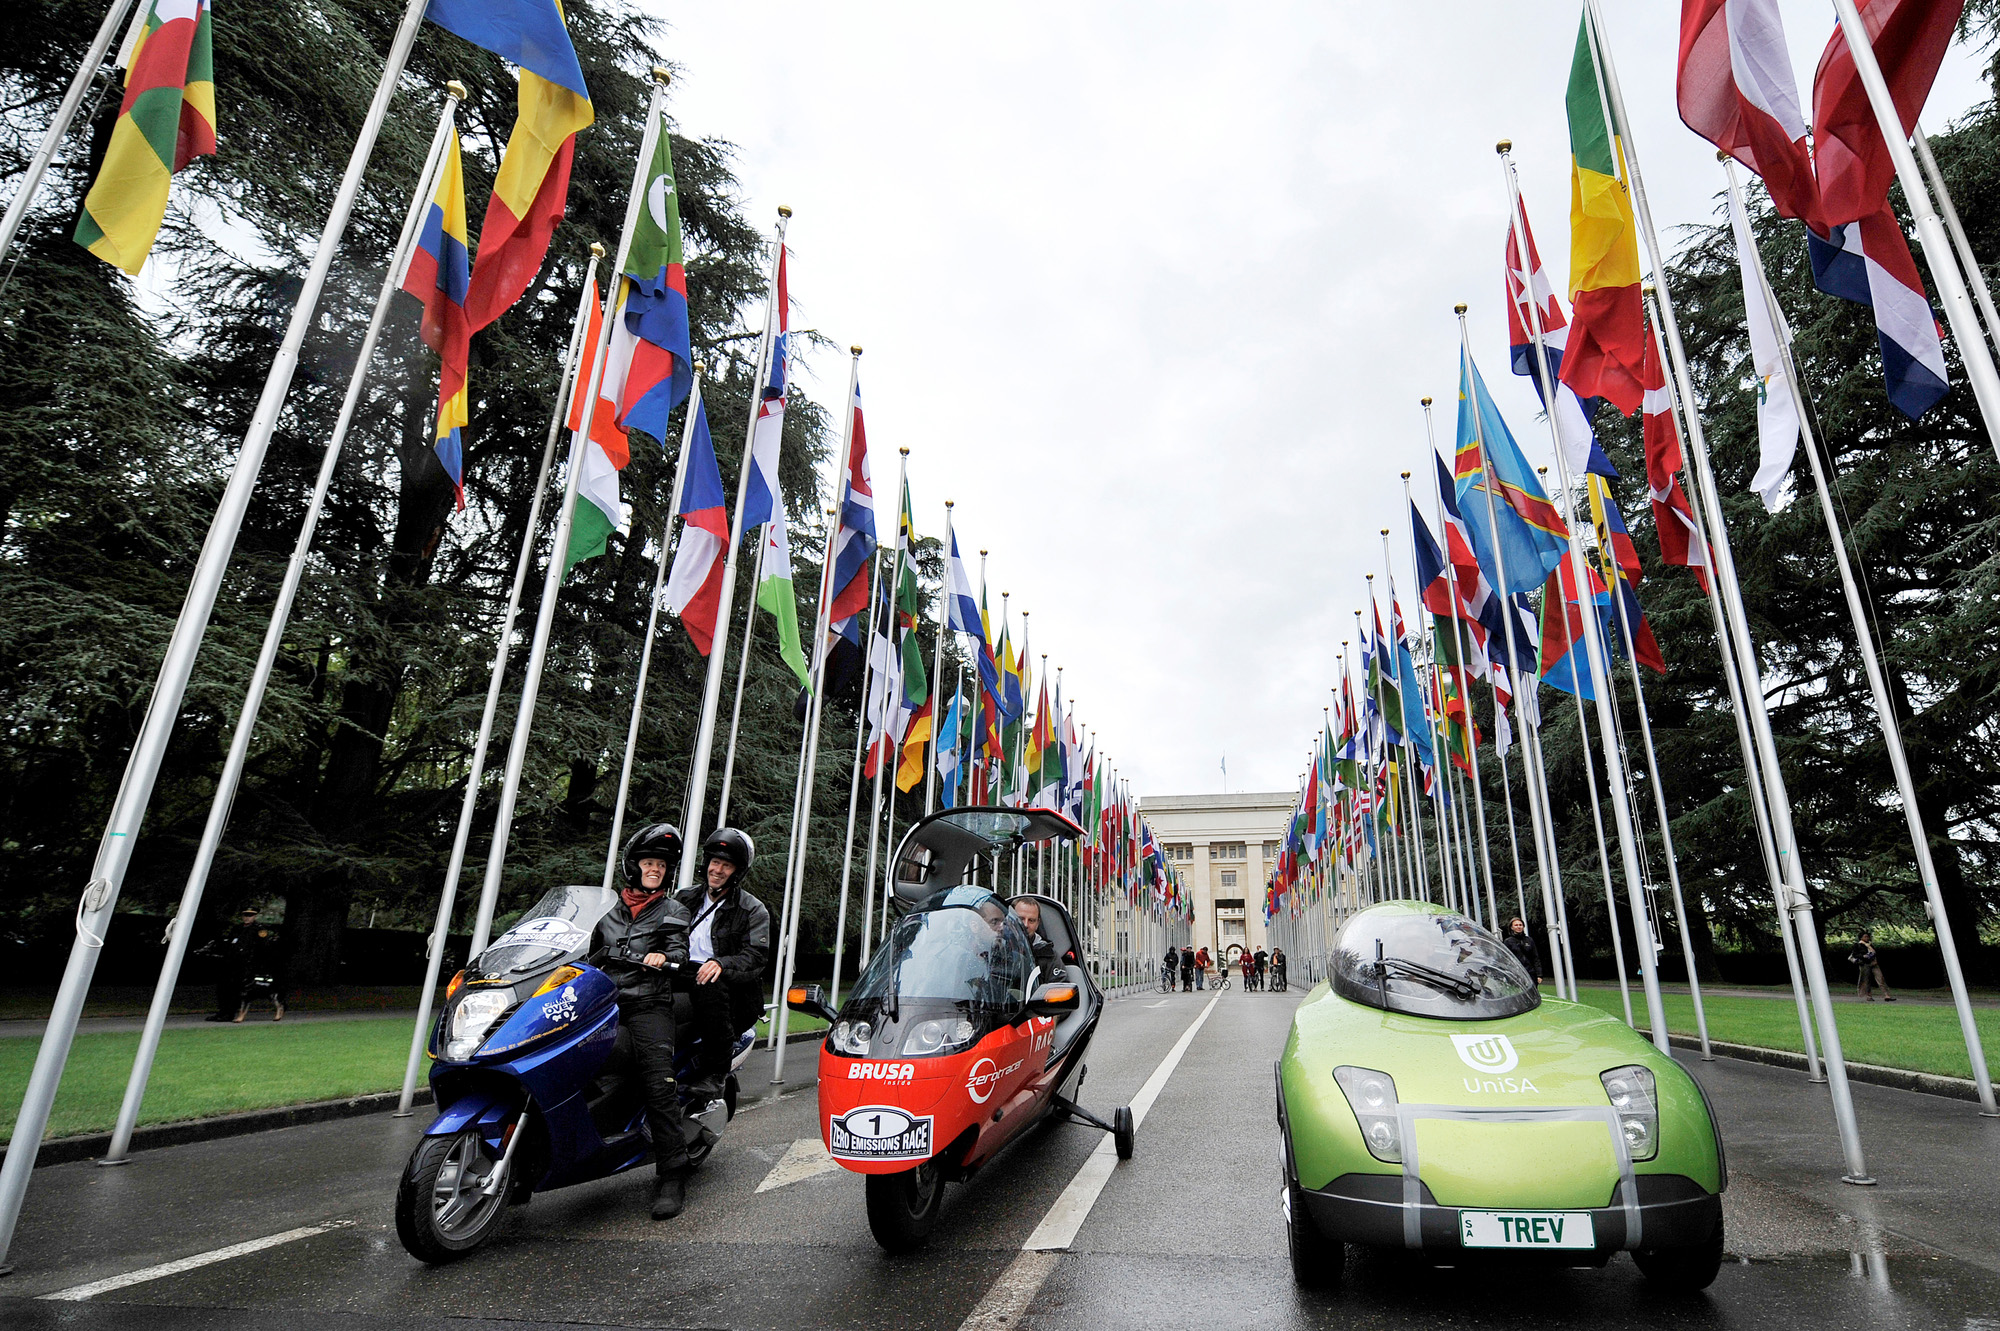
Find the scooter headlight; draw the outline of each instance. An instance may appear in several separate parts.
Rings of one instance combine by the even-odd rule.
[[[977,1030],[971,1022],[962,1018],[930,1019],[913,1025],[904,1038],[900,1052],[906,1056],[921,1056],[947,1053],[971,1044]]]
[[[442,1057],[450,1061],[464,1061],[475,1054],[491,1030],[513,1005],[513,992],[509,987],[475,991],[465,995],[452,1010],[448,1019]]]
[[[1397,1093],[1393,1079],[1389,1074],[1374,1070],[1344,1065],[1334,1069],[1334,1075],[1358,1121],[1366,1147],[1376,1159],[1389,1163],[1400,1163],[1402,1159]]]
[[[1628,1065],[1603,1072],[1600,1078],[1615,1113],[1631,1159],[1635,1161],[1651,1160],[1658,1155],[1659,1115],[1654,1073],[1642,1066]]]

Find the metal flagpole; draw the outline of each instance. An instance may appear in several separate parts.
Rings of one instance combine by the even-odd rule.
[[[466,780],[466,789],[441,892],[436,921],[427,945],[426,973],[408,1055],[399,1106],[391,1117],[408,1117],[411,1112],[418,1073],[430,1030],[432,1008],[472,823],[476,809],[492,729],[501,696],[523,589],[537,542],[542,505],[560,431],[568,409],[587,326],[596,271],[606,252],[601,244],[592,243],[590,262],[582,285],[557,396],[552,412],[506,610],[498,632],[486,698]]]
[[[422,22],[425,0],[409,0],[287,326],[197,561],[186,599],[162,660],[160,672],[112,806],[76,916],[76,937],[23,1097],[5,1163],[0,1165],[0,1275],[12,1267],[4,1266],[33,1167],[107,929],[205,630],[307,333],[395,89]]]
[[[15,193],[0,221],[0,260],[5,258],[38,191],[47,169],[73,121],[85,95],[100,69],[134,0],[113,0],[91,45],[80,64],[34,156],[30,159]]]
[[[724,764],[718,800],[717,826],[726,825],[732,785],[742,705],[747,677],[747,668],[755,622],[756,596],[763,579],[766,541],[760,539],[752,581],[752,594],[746,607],[744,635],[739,656],[739,666],[732,707],[729,732],[725,747]]]
[[[1744,685],[1743,690],[1767,788],[1774,843],[1786,883],[1785,909],[1790,913],[1820,1035],[1836,1125],[1847,1170],[1842,1180],[1858,1185],[1870,1185],[1846,1070],[1794,827],[1788,789],[1780,767],[1757,662],[1707,446],[1694,405],[1693,385],[1665,273],[1664,253],[1651,215],[1616,71],[1610,61],[1596,0],[1586,0],[1586,10],[1596,41],[1597,62],[1623,144],[1628,185],[1653,261],[1660,309],[1673,368],[1687,412],[1690,450],[1700,477],[1701,501],[1707,508],[1717,564]],[[1881,81],[1871,49],[1864,41],[1854,52],[1858,72],[1875,74],[1870,96]],[[1908,153],[1899,136],[1885,135],[1892,152]],[[1851,0],[1835,0],[1852,15]],[[1989,431],[1994,427],[1996,413],[1987,412]]]
[[[1590,750],[1590,731],[1579,690],[1572,695],[1578,719],[1581,755],[1583,760],[1607,909],[1607,922],[1611,937],[1623,1013],[1628,1027],[1635,1026],[1625,959],[1598,793],[1596,785],[1595,766]],[[1635,942],[1637,937],[1635,920]]]
[[[705,366],[700,362],[694,363],[692,389],[685,406],[683,429],[666,520],[663,527],[642,651],[634,691],[633,704],[608,843],[603,882],[606,892],[612,888],[643,711],[643,704],[661,607],[662,593],[668,570],[674,521],[683,497],[689,447],[700,406],[701,380]],[[693,833],[683,828],[684,855],[686,837]]]
[[[725,571],[716,614],[717,629],[704,678],[703,704],[691,766],[688,801],[687,829],[689,837],[698,837],[706,793],[735,586],[739,551],[742,542],[744,505],[753,461],[753,441],[762,386],[766,381],[773,340],[778,265],[782,262],[785,236],[791,214],[791,208],[780,205],[767,297],[766,321],[759,346],[729,543],[725,559]],[[676,894],[692,885],[695,857],[683,855],[676,881]]]
[[[1523,763],[1531,799],[1538,801],[1541,812],[1543,833],[1549,841],[1552,883],[1554,894],[1554,918],[1561,932],[1556,957],[1563,969],[1570,996],[1573,1002],[1577,993],[1574,944],[1567,917],[1567,897],[1561,874],[1559,849],[1556,843],[1555,822],[1539,721],[1523,748]],[[1537,687],[1537,681],[1531,676],[1525,686],[1531,690]]]
[[[1694,523],[1694,536],[1704,554],[1704,568],[1708,569],[1706,594],[1747,780],[1744,789],[1750,805],[1774,906],[1777,928],[1793,994],[1810,1081],[1824,1082],[1813,1019],[1788,912],[1784,908],[1785,889],[1776,851],[1756,746],[1749,725],[1734,644],[1720,594],[1721,580],[1715,568],[1717,546],[1710,540],[1698,472],[1684,457],[1683,468],[1692,502],[1688,512]],[[1656,287],[1649,283],[1641,289],[1647,303],[1649,335],[1665,345],[1658,317]],[[1668,375],[1667,390],[1677,432],[1687,411],[1675,379]]]
[[[1406,784],[1410,807],[1408,817],[1414,836],[1411,851],[1416,882],[1420,883],[1425,899],[1429,898],[1430,886],[1422,828],[1420,762],[1413,740],[1406,734],[1406,748],[1410,750]],[[1400,660],[1407,647],[1396,625],[1400,616],[1389,543],[1390,529],[1380,529],[1386,581],[1391,601],[1390,628],[1395,639],[1393,657],[1398,676],[1400,698]],[[1402,730],[1408,731],[1409,700],[1403,700]],[[1418,708],[1424,711],[1421,697]]]
[[[1608,790],[1614,795],[1612,813],[1619,844],[1628,902],[1635,929],[1647,918],[1631,810],[1619,793],[1626,787],[1622,756],[1618,751],[1607,664],[1609,645],[1601,636],[1601,626],[1593,612],[1582,614],[1584,640],[1590,667]],[[1570,466],[1557,432],[1553,407],[1556,397],[1545,357],[1541,304],[1530,289],[1526,305],[1534,348],[1536,375],[1551,409],[1545,413],[1554,447],[1558,479],[1567,496],[1572,490]],[[1639,961],[1653,1043],[1664,1054],[1670,1050],[1662,999],[1659,992],[1655,959],[1650,946],[1639,946]],[[1504,140],[1498,145],[1510,199],[1510,221],[1521,256],[1529,252],[1509,144]],[[1573,530],[1568,543],[1568,555],[1577,588],[1579,610],[1591,596],[1582,550]]]
[[[946,531],[943,546],[946,562],[938,594],[938,613],[932,677],[933,705],[933,732],[931,740],[931,760],[926,764],[924,811],[926,817],[936,810],[937,755],[942,752],[942,729],[945,718],[939,715],[936,702],[941,699],[942,662],[948,630],[951,595],[949,563],[953,537],[952,526],[953,501],[948,499],[946,503]],[[899,490],[899,527],[901,498]]]
[[[643,201],[647,174],[657,139],[666,88],[666,70],[656,68],[644,134],[629,191],[619,246],[604,300],[603,318],[584,398],[585,413],[581,427],[572,433],[562,504],[558,514],[514,729],[510,742],[487,864],[469,946],[467,960],[480,954],[487,944],[503,875],[514,810],[531,735],[532,725],[566,564],[584,445],[602,380],[633,228]]]
[[[876,596],[880,589],[881,558],[879,544],[869,557],[870,591],[868,607],[864,615],[862,639],[863,650],[856,738],[851,765],[850,790],[834,951],[833,974],[828,1002],[838,1008],[850,890],[855,830],[867,721],[867,701],[873,669],[872,655],[867,649],[872,640]],[[907,449],[898,449],[906,467]]]
[[[794,798],[789,817],[787,851],[780,883],[780,912],[775,932],[772,959],[773,989],[771,1003],[774,1008],[782,1006],[786,988],[784,977],[786,951],[794,905],[791,890],[794,865],[798,850],[800,811],[808,752],[811,737],[810,714],[802,726],[795,776]],[[767,1029],[767,1047],[776,1048],[779,1038],[778,1023],[774,1018]]]
[[[1775,325],[1822,514],[1833,549],[1845,599],[1898,790],[1918,870],[1944,962],[1983,1115],[1999,1116],[1952,932],[1939,891],[1927,833],[1908,760],[1867,614],[1837,519],[1813,423],[1815,417],[1793,358],[1791,331],[1772,290],[1753,241],[1753,254],[1762,298]],[[1725,162],[1732,209],[1742,210],[1734,170]]]
[[[1989,337],[2000,337],[2000,314],[1996,310],[1985,274],[1975,258],[1962,226],[1952,198],[1931,150],[1927,136],[1919,125],[1914,127],[1911,142],[1928,184],[1935,196],[1961,268],[1982,315]]]
[[[1906,197],[1928,263],[1996,456],[2000,458],[2000,376],[1951,246],[1901,122],[1901,118],[1875,57],[1870,37],[1853,0],[1832,0],[1842,35],[1873,110]],[[1601,49],[1604,43],[1594,0],[1588,7]],[[1968,249],[1965,258],[1968,268],[1975,268]],[[1607,82],[1615,86],[1615,79],[1607,72]]]
[[[359,348],[342,408],[326,445],[316,482],[278,593],[224,763],[216,783],[204,830],[178,908],[168,927],[168,944],[109,1148],[99,1165],[125,1164],[161,1035],[216,854],[226,829],[268,684],[278,657],[315,534],[388,310],[425,212],[464,86],[448,83],[445,101],[428,155],[419,175],[368,326]]]

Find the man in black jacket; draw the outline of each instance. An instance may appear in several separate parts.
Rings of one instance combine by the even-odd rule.
[[[688,960],[688,915],[668,889],[681,852],[681,839],[676,828],[662,822],[643,828],[628,841],[623,858],[625,883],[619,900],[597,924],[588,960],[617,984],[621,1052],[629,1055],[645,1090],[648,1122],[655,1150],[658,1184],[651,1214],[656,1219],[669,1219],[683,1210],[688,1159],[675,1071],[673,973]]]
[[[762,986],[770,956],[770,916],[765,906],[746,890],[748,871],[754,858],[754,843],[745,832],[725,826],[703,842],[701,874],[678,900],[690,921],[689,961],[697,966],[691,991],[694,1005],[699,1079],[690,1090],[696,1101],[720,1097],[727,1078],[736,1035],[754,1026],[763,1006]]]

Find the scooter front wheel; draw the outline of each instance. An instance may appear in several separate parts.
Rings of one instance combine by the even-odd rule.
[[[475,1127],[454,1135],[425,1138],[411,1154],[396,1195],[397,1234],[408,1252],[426,1263],[437,1264],[452,1262],[478,1248],[496,1232],[504,1218],[508,1197],[504,1179],[495,1187],[494,1171],[500,1166]]]
[[[934,1162],[927,1162],[907,1172],[866,1176],[866,1208],[871,1232],[885,1251],[895,1254],[914,1251],[926,1244],[940,1210],[945,1188],[943,1173]]]

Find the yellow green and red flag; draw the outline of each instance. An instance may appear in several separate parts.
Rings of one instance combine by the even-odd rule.
[[[1647,329],[1642,303],[1635,219],[1624,179],[1623,148],[1611,124],[1587,13],[1580,27],[1565,99],[1572,151],[1571,254],[1570,287],[1573,317],[1559,377],[1582,398],[1605,397],[1627,416],[1638,410],[1645,398],[1641,372]]]

